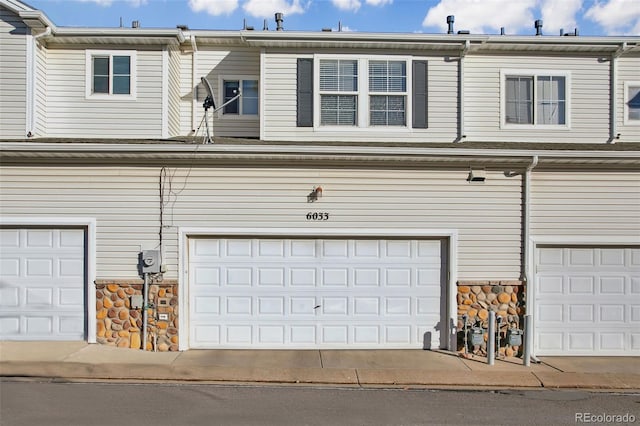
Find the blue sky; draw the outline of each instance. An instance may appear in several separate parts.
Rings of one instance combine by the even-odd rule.
[[[122,18],[123,25],[128,27],[136,19],[143,28],[174,28],[179,24],[187,25],[192,29],[241,29],[244,21],[257,30],[262,30],[265,18],[270,30],[275,30],[274,11],[284,12],[284,30],[318,31],[324,28],[337,29],[340,21],[343,31],[378,32],[436,33],[446,32],[446,15],[455,15],[455,30],[469,30],[473,33],[496,34],[504,26],[507,34],[535,34],[534,21],[541,18],[544,22],[543,31],[544,35],[558,35],[561,28],[568,32],[578,28],[581,35],[640,35],[640,0],[25,0],[29,5],[43,11],[57,26],[92,27],[118,27]]]

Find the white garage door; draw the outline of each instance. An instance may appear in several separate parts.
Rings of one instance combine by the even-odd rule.
[[[407,348],[440,347],[440,335],[446,336],[446,330],[442,330],[444,306],[440,240],[419,240],[327,239],[321,240],[299,239],[230,239],[192,238],[189,245],[189,300],[190,348]]]
[[[80,340],[85,338],[85,234],[83,229],[35,229],[0,229],[0,339],[9,340]]]
[[[618,248],[550,247],[537,249],[537,263],[535,297],[535,327],[536,355],[640,355],[640,248]]]

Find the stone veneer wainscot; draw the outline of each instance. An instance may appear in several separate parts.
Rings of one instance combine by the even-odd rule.
[[[131,295],[142,295],[143,285],[142,280],[135,280],[96,280],[96,315],[97,327],[96,335],[97,343],[126,348],[142,349],[142,309],[131,309]],[[164,352],[169,351],[178,351],[179,334],[178,327],[178,286],[176,280],[152,281],[149,285],[149,302],[153,305],[148,311],[148,327],[146,349]],[[162,321],[158,319],[158,314],[167,314],[168,319]]]

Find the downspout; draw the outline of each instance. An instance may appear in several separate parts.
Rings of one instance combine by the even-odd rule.
[[[197,45],[195,35],[191,34],[190,33],[189,37],[192,48],[192,59],[191,63],[192,69],[192,84],[191,82],[192,90],[191,121],[191,130],[194,135],[195,133],[197,124],[196,121],[197,88],[197,85],[199,81],[196,74],[197,58],[196,59],[197,51]]]
[[[531,265],[530,258],[531,254],[529,248],[531,213],[531,179],[532,171],[538,164],[539,159],[537,155],[533,155],[531,162],[527,167],[523,176],[523,220],[522,247],[522,262],[521,279],[525,283],[526,305],[526,313],[532,307],[533,295],[533,285],[530,285],[530,279],[533,274],[529,274],[529,269]],[[532,355],[533,336],[531,328],[527,326],[524,360],[525,358],[525,365],[529,365],[529,360],[533,359],[536,363],[540,362]],[[533,324],[533,317],[529,317],[530,313],[525,316],[525,323]]]
[[[462,142],[466,138],[464,126],[464,80],[464,60],[466,55],[470,48],[470,41],[466,39],[464,45],[460,54],[459,64],[458,89],[459,96],[458,103],[458,136],[456,142]]]
[[[37,77],[37,50],[36,46],[39,42],[39,40],[52,34],[52,28],[48,25],[43,32],[32,37],[32,42],[29,43],[27,50],[27,109],[26,114],[27,120],[26,124],[27,126],[26,133],[27,137],[37,136],[35,130],[37,121],[36,116]]]
[[[531,174],[533,169],[537,166],[539,159],[537,155],[532,157],[531,163],[527,167],[523,177],[523,225],[522,248],[522,261],[521,280],[528,284],[529,278],[529,255],[530,222],[531,212]]]
[[[612,55],[610,67],[610,124],[610,132],[609,143],[615,143],[620,137],[618,133],[617,114],[617,87],[618,83],[617,72],[617,68],[618,58],[624,53],[627,48],[627,43],[623,42],[616,52]]]

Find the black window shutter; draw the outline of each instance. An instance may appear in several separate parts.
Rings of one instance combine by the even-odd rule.
[[[427,91],[427,61],[413,61],[412,97],[413,109],[413,113],[412,128],[428,128],[427,111],[428,98]]]
[[[297,127],[313,127],[313,59],[309,58],[299,58],[297,61]]]

